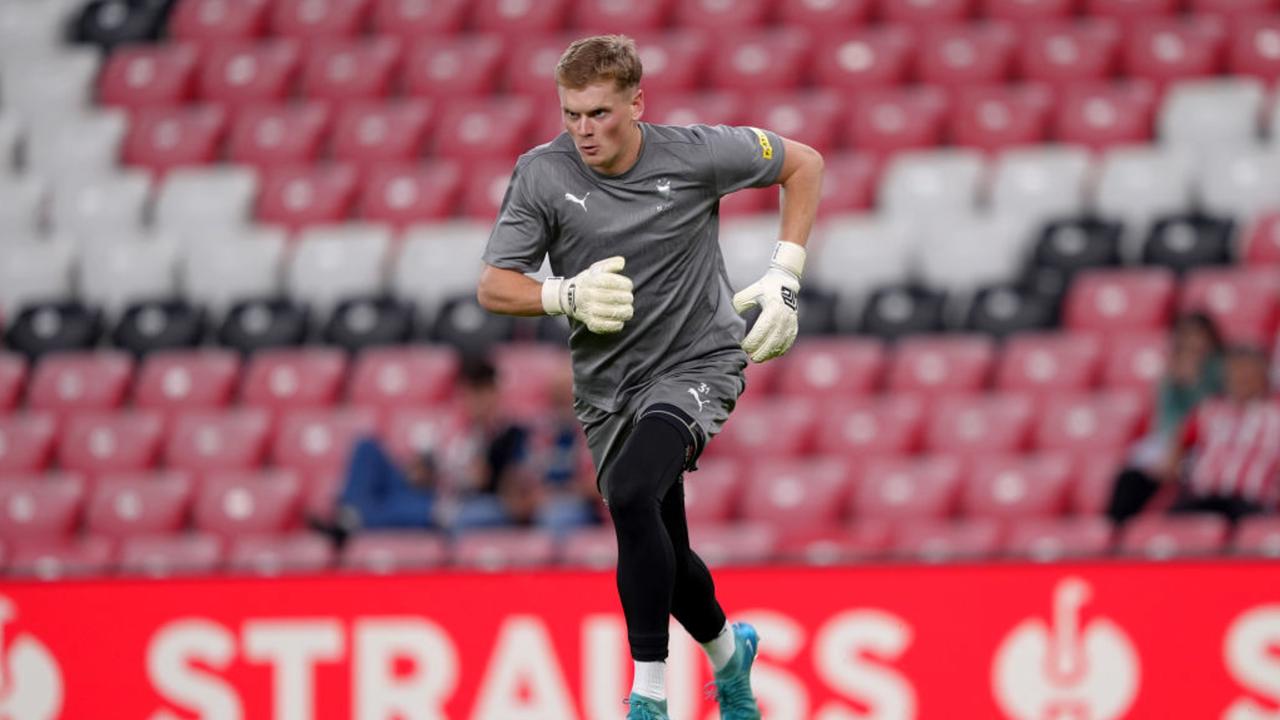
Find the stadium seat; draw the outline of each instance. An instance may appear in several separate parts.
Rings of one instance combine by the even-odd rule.
[[[150,473],[129,473],[104,475],[97,480],[87,502],[85,524],[88,532],[119,540],[131,537],[175,533],[185,526],[193,500],[193,483],[188,475],[174,470]]]
[[[0,309],[11,324],[16,319],[23,306],[36,302],[46,302],[70,297],[72,268],[76,257],[74,244],[67,242],[43,241],[26,243],[0,244]]]
[[[286,287],[291,297],[300,304],[306,305],[314,312],[321,314],[329,312],[338,302],[346,297],[372,295],[381,293],[392,237],[387,227],[371,225],[354,225],[317,226],[301,232],[286,270]]]
[[[161,351],[192,348],[200,344],[205,336],[207,314],[203,308],[193,305],[182,299],[154,299],[135,302],[125,306],[118,321],[110,332],[111,341],[115,346],[139,356]]]
[[[1003,281],[982,285],[976,289],[961,327],[964,331],[988,334],[998,338],[1004,338],[1014,334],[1044,330],[1056,326],[1060,296],[1049,288],[1043,288],[1037,283]]]
[[[1041,410],[1035,434],[1035,444],[1038,449],[1046,451],[1065,450],[1092,450],[1099,451],[1126,447],[1138,434],[1145,419],[1146,409],[1133,393],[1113,390],[1094,394],[1068,394],[1056,395],[1046,399]]]
[[[403,54],[402,44],[396,37],[376,36],[368,39],[319,41],[311,48],[303,65],[301,84],[301,94],[314,100],[344,103],[358,99],[377,98],[390,94]]]
[[[215,408],[227,405],[231,400],[239,378],[240,359],[232,352],[211,348],[158,352],[149,354],[143,359],[132,394],[133,403],[137,407],[172,411],[200,408]]]
[[[46,50],[66,40],[66,26],[76,8],[69,3],[59,2],[41,3],[6,3],[0,11],[0,45],[17,53],[29,54],[42,50]]]
[[[1013,147],[1031,145],[1045,141],[1047,132],[1049,111],[1052,107],[1052,95],[1048,86],[1028,84],[1011,84],[1002,86],[966,87],[957,91],[957,103],[951,121],[951,137],[957,145],[993,152]]]
[[[50,190],[48,181],[32,176],[13,177],[7,174],[0,174],[0,191],[7,201],[0,211],[0,228],[6,235],[36,237],[43,222],[44,206]]]
[[[946,296],[943,292],[926,288],[913,283],[891,284],[877,286],[872,292],[867,302],[857,330],[887,339],[893,339],[915,334],[936,332],[944,329],[943,313]]]
[[[1121,264],[1122,236],[1124,227],[1120,222],[1084,216],[1053,220],[1044,224],[1035,242],[1028,279],[1039,290],[1059,298],[1066,294],[1071,280],[1079,271],[1090,268],[1111,267]]]
[[[128,237],[140,235],[149,203],[152,187],[151,179],[145,171],[129,170],[123,172],[73,179],[67,179],[57,184],[52,199],[50,217],[55,230],[70,237],[91,238],[104,235]]]
[[[1054,562],[1065,559],[1091,558],[1106,555],[1110,549],[1113,535],[1113,528],[1107,519],[1100,517],[1073,517],[1048,519],[1032,518],[1018,520],[1009,527],[1004,549],[1006,554],[1039,562]]]
[[[216,160],[220,144],[228,124],[228,114],[221,108],[209,105],[187,105],[179,107],[142,108],[130,117],[128,136],[125,142],[123,160],[127,164],[145,167],[158,175],[177,167],[209,164]]]
[[[488,157],[504,157],[515,158],[526,150],[534,118],[533,101],[521,96],[501,99],[475,100],[460,98],[450,102],[443,111],[436,133],[434,151],[440,155],[467,161]]]
[[[0,110],[0,177],[8,176],[16,171],[18,147],[25,141],[25,130],[22,123],[15,113]]]
[[[78,276],[78,283],[82,299],[101,308],[110,317],[116,317],[129,303],[174,296],[176,287],[177,246],[165,239],[148,239],[143,241],[88,243],[83,251]]]
[[[789,351],[778,379],[778,391],[791,396],[806,396],[816,400],[846,398],[866,394],[878,389],[886,361],[885,347],[880,343],[872,340],[836,338],[805,339]]]
[[[808,51],[812,44],[812,37],[802,29],[785,27],[760,31],[726,32],[726,28],[716,29],[724,51],[712,54],[709,71],[709,82],[713,88],[754,93],[769,90],[791,90],[797,86],[808,69]]]
[[[459,360],[457,355],[445,348],[424,346],[401,348],[374,348],[359,354],[351,373],[351,381],[347,398],[352,404],[384,408],[437,405],[450,398],[457,375]]]
[[[852,504],[853,515],[857,518],[893,521],[935,519],[949,516],[957,509],[960,496],[963,465],[959,458],[942,456],[924,456],[909,458],[869,458],[861,469],[861,474],[856,484]]]
[[[209,533],[184,533],[153,536],[142,536],[125,539],[120,545],[119,571],[122,575],[164,578],[213,574],[221,568],[223,554],[223,543],[221,539]]]
[[[1022,451],[1026,447],[1033,427],[1036,404],[1031,396],[1013,393],[948,394],[936,400],[932,405],[925,423],[925,448],[931,452],[967,456],[980,456],[992,453],[1006,453]]]
[[[1011,72],[1017,37],[1015,29],[1005,22],[989,21],[984,23],[927,25],[922,29],[917,71],[921,82],[952,88],[960,86],[1004,82]],[[901,0],[888,0],[890,7],[896,5]],[[919,4],[900,2],[913,7],[923,7]],[[947,4],[961,4],[956,0],[947,0]],[[944,0],[935,0],[938,5]]]
[[[1064,87],[1057,108],[1052,135],[1057,142],[1083,145],[1099,151],[1113,145],[1147,143],[1151,140],[1153,116],[1156,99],[1155,88],[1148,82],[1138,80],[1100,81],[1074,82]]]
[[[1175,14],[1180,4],[1177,0],[1086,0],[1085,9],[1086,14],[1093,16],[1112,18],[1117,20],[1128,21],[1142,18],[1163,16]]]
[[[228,553],[227,564],[230,572],[271,577],[291,573],[317,573],[327,570],[333,565],[335,552],[330,542],[321,535],[296,533],[281,537],[270,536],[237,538],[233,541]]]
[[[1150,147],[1115,148],[1104,155],[1099,167],[1095,195],[1096,211],[1104,218],[1124,222],[1127,231],[1126,256],[1136,259],[1136,248],[1147,235],[1148,225],[1158,216],[1183,212],[1191,202],[1192,175],[1189,167],[1182,157]]]
[[[167,28],[169,34],[174,40],[187,41],[201,45],[232,40],[246,40],[266,34],[268,26],[268,11],[272,5],[266,2],[228,2],[224,0],[185,0],[176,4],[170,16]]]
[[[1263,212],[1280,210],[1280,177],[1280,151],[1254,146],[1218,150],[1205,158],[1205,164],[1197,179],[1197,194],[1202,208],[1211,215],[1227,218],[1238,218],[1245,224]]]
[[[1141,258],[1144,264],[1166,267],[1181,275],[1202,266],[1228,264],[1231,260],[1235,223],[1229,219],[1199,214],[1177,214],[1156,219],[1142,248]]]
[[[410,163],[379,164],[369,169],[364,178],[359,214],[363,220],[385,224],[402,229],[408,225],[442,220],[453,216],[457,209],[462,180],[462,173],[460,164],[445,160],[420,164]]]
[[[655,97],[672,93],[686,93],[700,88],[704,79],[704,69],[708,61],[711,48],[710,33],[687,29],[672,29],[659,32],[643,32],[636,35],[637,48],[644,70],[644,86],[655,93]],[[626,7],[635,7],[644,3],[625,3]]]
[[[314,162],[318,157],[330,123],[330,111],[326,104],[316,101],[290,104],[250,104],[239,109],[230,131],[227,154],[230,161],[263,169],[281,165],[287,166]]]
[[[743,522],[715,526],[705,525],[690,529],[690,540],[692,548],[706,564],[712,568],[733,565],[750,565],[764,563],[772,559],[780,540],[769,526]]]
[[[1136,19],[1125,41],[1124,66],[1126,74],[1150,80],[1162,87],[1176,80],[1214,75],[1221,69],[1226,36],[1226,25],[1216,18],[1188,16]]]
[[[108,538],[90,536],[64,541],[18,541],[12,544],[8,566],[10,575],[48,581],[69,578],[103,576],[114,567],[114,545]]]
[[[95,45],[108,52],[120,46],[146,42],[156,42],[160,37],[171,3],[164,0],[158,0],[121,4],[105,0],[91,0],[70,16],[68,31],[69,39],[74,43]]]
[[[574,568],[588,568],[602,571],[616,569],[617,557],[617,544],[614,530],[610,528],[576,530],[564,539],[561,551],[561,564]]]
[[[412,161],[420,156],[437,110],[431,101],[420,99],[398,99],[384,102],[352,100],[343,102],[335,123],[332,140],[332,149],[334,160],[354,164],[363,169],[379,163]]]
[[[198,53],[194,46],[181,43],[169,43],[155,46],[135,46],[119,48],[108,56],[98,81],[98,102],[104,105],[132,108],[147,106],[182,105],[194,97]]]
[[[279,410],[330,405],[338,398],[345,377],[347,360],[342,351],[326,348],[263,350],[253,355],[246,368],[241,394],[243,403]]]
[[[1233,20],[1230,26],[1227,66],[1232,75],[1247,75],[1270,81],[1280,73],[1280,15],[1251,15]]]
[[[995,160],[990,192],[990,204],[992,212],[1002,215],[1017,215],[1036,222],[1044,222],[1076,215],[1084,208],[1086,193],[1093,169],[1090,155],[1081,148],[1050,147],[1017,149],[1001,153]]]
[[[979,152],[967,149],[938,149],[903,153],[890,160],[880,187],[879,207],[891,216],[907,219],[927,218],[945,223],[954,218],[970,216],[976,211],[979,193],[985,170],[983,157]]]
[[[777,555],[782,562],[801,562],[810,566],[843,565],[881,559],[888,547],[891,535],[891,527],[889,523],[863,520],[849,529],[835,529],[802,531],[780,539]]]
[[[1058,515],[1067,510],[1071,485],[1073,466],[1072,457],[1066,454],[1036,454],[1032,455],[993,455],[976,458],[970,470],[962,498],[963,511],[970,516],[1012,520],[1017,520]]]
[[[93,97],[101,59],[97,49],[78,49],[64,48],[57,52],[10,53],[0,68],[0,82],[3,86],[3,95],[5,106],[34,121],[63,115],[69,110],[77,111],[87,109]]]
[[[5,343],[12,350],[26,355],[33,360],[42,355],[58,352],[86,351],[96,346],[103,330],[102,312],[96,308],[89,308],[76,301],[37,302],[27,304],[11,321],[5,335]]]
[[[1002,533],[1000,522],[989,518],[974,518],[965,520],[941,521],[921,521],[901,524],[895,531],[891,549],[897,555],[922,561],[935,563],[959,560],[983,560],[996,554],[1000,547]]]
[[[155,465],[160,455],[164,426],[163,416],[156,412],[143,410],[130,410],[117,412],[82,412],[68,417],[59,439],[58,460],[60,468],[95,476],[107,473],[148,470]]]
[[[488,354],[496,344],[513,340],[517,326],[515,317],[492,314],[480,306],[473,290],[444,298],[433,318],[424,328],[423,338],[433,342],[448,345],[463,354]]]
[[[904,456],[915,452],[921,444],[926,405],[922,398],[908,393],[894,393],[853,399],[830,399],[825,405],[824,420],[816,431],[814,451],[824,455],[837,455],[852,459],[861,459],[879,456]]]
[[[798,460],[765,460],[753,463],[747,471],[741,506],[743,521],[770,525],[780,538],[819,528],[834,528],[840,525],[842,512],[848,505],[851,486],[850,464],[843,459],[828,457],[812,457]]]
[[[1264,556],[1270,558],[1280,557],[1280,521],[1276,517],[1245,517],[1239,524],[1232,543],[1232,548],[1236,554]]]
[[[1113,493],[1117,476],[1127,460],[1128,447],[1099,452],[1089,449],[1076,451],[1076,475],[1075,486],[1071,493],[1072,510],[1081,515],[1102,515],[1108,509]]]
[[[1143,269],[1091,270],[1081,272],[1071,286],[1064,311],[1065,325],[1072,330],[1100,331],[1112,333],[1159,329],[1167,325],[1171,317],[1176,289],[1174,276],[1169,270],[1158,268]]]
[[[851,104],[846,137],[846,142],[856,151],[885,155],[910,148],[931,148],[941,143],[947,104],[947,95],[939,88],[928,86],[911,86],[867,90],[859,93],[858,101]]]
[[[336,223],[347,219],[356,201],[358,174],[353,166],[343,163],[284,166],[273,167],[265,173],[262,192],[259,198],[256,213],[258,221],[282,226],[290,230],[296,230],[308,225]]]
[[[472,13],[472,23],[476,31],[511,36],[517,36],[528,33],[550,34],[562,30],[566,22],[571,6],[570,0],[551,0],[536,3],[508,2],[501,0],[481,0],[473,4]]]
[[[770,3],[765,0],[747,0],[740,2],[726,3],[715,0],[690,0],[692,1],[675,3],[674,25],[702,29],[712,32],[757,28],[765,25],[770,11]]]
[[[960,299],[985,284],[1014,282],[1021,274],[1029,249],[1032,223],[1014,214],[987,214],[967,216],[959,206],[951,209],[938,208],[940,215],[926,218],[920,237],[917,265],[919,277],[929,286],[954,292]],[[905,205],[898,208],[903,218],[909,217]],[[926,182],[934,182],[941,178],[933,177]],[[945,205],[948,201],[940,199],[939,204]]]
[[[780,0],[775,7],[775,20],[781,24],[788,26],[801,27],[814,32],[826,31],[832,28],[843,28],[863,25],[868,19],[875,4],[867,0],[834,0],[830,2],[823,0]]]
[[[1105,387],[1112,389],[1131,389],[1150,391],[1164,374],[1167,366],[1169,349],[1169,338],[1163,330],[1128,332],[1111,336],[1106,343],[1106,357],[1103,364],[1102,382]]]
[[[985,387],[995,359],[994,346],[989,338],[978,336],[938,336],[932,337],[909,338],[900,342],[895,349],[890,364],[887,382],[889,390],[895,392],[962,392],[975,391]]]
[[[974,3],[969,0],[925,0],[921,2],[910,0],[881,0],[879,7],[880,19],[888,23],[898,23],[923,27],[956,24],[966,19],[972,12]]]
[[[312,409],[293,409],[282,414],[271,454],[275,466],[296,470],[303,478],[320,473],[340,472],[347,463],[351,448],[359,438],[377,434],[377,414],[372,408]]]
[[[685,125],[698,124],[740,124],[744,116],[746,103],[740,93],[716,90],[665,94],[646,101],[646,120],[658,124]]]
[[[486,97],[496,91],[499,72],[504,65],[505,45],[502,38],[489,35],[459,35],[450,37],[417,39],[406,55],[403,80],[406,94],[413,97],[435,97],[452,101],[461,97]]]
[[[317,40],[352,36],[362,32],[371,6],[371,0],[277,0],[273,5],[269,19],[271,34],[303,40]]]
[[[1177,557],[1215,554],[1225,546],[1229,529],[1227,521],[1220,516],[1204,514],[1187,516],[1164,516],[1150,515],[1136,518],[1125,527],[1121,535],[1119,548],[1126,554],[1139,555],[1152,560],[1165,560]]]
[[[352,296],[338,302],[321,330],[322,341],[327,344],[335,345],[353,353],[358,353],[367,348],[407,342],[411,339],[415,326],[415,310],[411,304],[380,294],[363,296]]]
[[[463,293],[474,294],[482,265],[481,259],[490,230],[489,226],[473,221],[443,224],[425,225],[406,231],[401,237],[400,252],[393,269],[391,282],[394,293],[402,299],[413,301],[420,309],[434,313],[441,305],[446,297]],[[424,278],[432,278],[432,282],[424,282]]]
[[[1261,213],[1246,231],[1242,253],[1242,260],[1246,265],[1266,267],[1280,265],[1280,212]]]
[[[253,353],[269,348],[280,348],[300,345],[306,337],[310,322],[310,315],[307,308],[282,298],[251,298],[233,303],[215,334],[219,343],[244,353]]]
[[[92,410],[108,410],[119,406],[123,401],[132,378],[133,364],[128,355],[117,351],[104,350],[84,353],[60,353],[47,356],[35,365],[28,388],[27,407],[32,410],[45,410],[57,413],[79,413]]]
[[[698,469],[683,476],[685,515],[690,526],[711,525],[723,523],[735,518],[744,487],[744,465],[733,459],[720,457],[709,457],[698,460]]]
[[[299,519],[301,498],[301,484],[297,473],[285,470],[237,471],[208,473],[195,501],[193,518],[196,529],[216,534],[228,540],[248,534],[271,534],[282,533],[293,528]]]
[[[231,110],[250,104],[280,102],[288,96],[300,69],[301,45],[293,40],[277,38],[251,41],[225,41],[211,44],[206,48],[199,78],[199,95],[207,102],[214,103]]]
[[[256,228],[244,234],[225,238],[225,242],[212,241],[192,244],[185,249],[179,272],[184,295],[192,301],[203,305],[216,316],[220,316],[238,301],[276,296],[281,290],[281,276],[286,249],[284,231]]]
[[[250,168],[226,165],[203,168],[178,169],[168,173],[159,185],[155,200],[154,223],[160,232],[203,236],[221,231],[230,234],[243,229],[251,219],[259,185],[257,172]]]
[[[752,93],[756,100],[745,116],[746,122],[753,126],[768,129],[780,135],[805,144],[823,153],[829,152],[837,145],[838,125],[844,116],[844,101],[837,92],[827,89],[793,92],[768,92]]]
[[[1046,83],[1060,87],[1083,81],[1100,81],[1110,77],[1115,70],[1121,35],[1119,25],[1110,19],[1096,18],[1065,19],[1041,22],[1027,26],[1023,32],[1019,62],[1020,74],[1027,80]],[[1028,3],[993,0],[1023,7]]]
[[[463,217],[479,223],[489,224],[497,219],[515,163],[505,160],[491,160],[467,164],[459,203]]]
[[[510,410],[534,408],[544,410],[548,407],[550,389],[555,382],[563,380],[564,373],[570,368],[570,359],[564,348],[544,344],[519,342],[495,346],[490,355],[497,372],[497,385],[501,404]]]
[[[984,0],[981,4],[981,14],[985,17],[1018,24],[1020,29],[1032,28],[1050,21],[1066,18],[1075,14],[1078,3],[1073,0]]]
[[[561,33],[528,34],[522,37],[513,38],[503,74],[503,84],[507,92],[530,97],[536,102],[539,98],[545,102],[549,96],[549,90],[556,86],[555,69],[562,53],[575,36]],[[559,113],[542,113],[543,117],[549,122],[554,118],[559,123]]]
[[[28,364],[23,357],[14,353],[0,351],[0,413],[7,413],[15,407],[24,390],[28,372]]]
[[[555,538],[551,533],[537,530],[501,529],[497,530],[479,530],[467,532],[456,539],[452,549],[452,559],[455,565],[464,568],[494,572],[517,568],[537,568],[550,564],[555,556]]]
[[[86,490],[84,480],[77,475],[64,474],[57,476],[48,476],[37,479],[0,481],[0,538],[7,542],[22,540],[36,540],[51,541],[69,539],[78,527],[85,503]]]
[[[196,409],[179,412],[174,417],[164,450],[164,462],[168,467],[197,474],[200,479],[208,472],[255,469],[266,459],[269,439],[272,430],[271,415],[265,409],[236,407],[228,409]]]
[[[444,564],[448,557],[448,548],[442,537],[417,531],[406,532],[371,532],[356,535],[345,547],[341,560],[342,567],[351,570],[359,570],[381,574],[399,572],[429,570]]]
[[[1161,106],[1158,119],[1158,133],[1162,144],[1211,156],[1214,151],[1237,148],[1256,144],[1260,138],[1260,120],[1263,115],[1265,87],[1260,80],[1248,78],[1217,78],[1210,80],[1192,80],[1175,83],[1170,87]]]
[[[617,2],[613,0],[578,0],[572,4],[569,12],[573,26],[587,34],[615,32],[622,28],[627,29],[628,34],[662,30],[668,25],[672,3],[668,0],[641,0],[634,2]],[[648,69],[649,62],[642,58],[643,65]]]
[[[810,448],[817,423],[812,400],[779,397],[740,403],[720,434],[708,447],[708,452],[753,461],[768,457],[779,458],[800,457]]]
[[[1232,268],[1228,269],[1201,269],[1189,274],[1181,290],[1179,306],[1182,311],[1204,311],[1210,315],[1229,342],[1244,342],[1260,347],[1266,347],[1274,337],[1280,315],[1280,274],[1264,269],[1247,270]]]
[[[382,438],[390,455],[399,462],[419,455],[439,452],[450,444],[465,421],[455,409],[447,406],[439,407],[426,407],[407,406],[390,409],[382,425],[383,429]]]
[[[824,156],[824,179],[818,212],[821,216],[862,211],[872,208],[880,169],[879,164],[874,157],[856,152],[838,152]]]
[[[1086,391],[1094,387],[1101,375],[1103,355],[1103,344],[1100,337],[1086,333],[1027,333],[1013,336],[1006,343],[1001,351],[994,385],[1000,390],[1035,394],[1041,397],[1064,392]]]

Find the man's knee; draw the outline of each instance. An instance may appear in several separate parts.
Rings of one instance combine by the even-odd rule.
[[[615,519],[638,512],[659,514],[663,496],[679,478],[691,456],[694,436],[682,419],[665,411],[668,406],[654,406],[643,413],[618,456],[612,464],[603,483],[605,501]]]

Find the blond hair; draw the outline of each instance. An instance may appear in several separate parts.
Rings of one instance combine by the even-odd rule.
[[[578,90],[594,83],[613,80],[618,90],[626,90],[638,86],[642,75],[642,64],[633,39],[624,35],[601,35],[575,40],[565,51],[556,65],[556,80],[559,85],[569,89]]]

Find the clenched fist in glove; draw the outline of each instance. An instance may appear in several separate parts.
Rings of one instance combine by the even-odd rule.
[[[788,242],[778,242],[775,248],[770,266],[762,278],[736,294],[733,299],[734,309],[740,313],[758,306],[761,312],[755,324],[743,341],[741,346],[754,362],[761,363],[784,354],[794,344],[798,331],[798,295],[806,254],[803,246]]]
[[[633,317],[633,282],[621,273],[625,265],[625,257],[615,256],[594,263],[587,269],[570,279],[550,277],[543,282],[541,292],[543,308],[550,315],[567,315],[584,323],[591,332],[601,334],[619,332],[626,321]]]

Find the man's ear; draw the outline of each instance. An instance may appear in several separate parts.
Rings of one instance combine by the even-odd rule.
[[[631,116],[634,121],[639,121],[643,116],[645,105],[643,90],[641,88],[637,88],[631,102]]]

